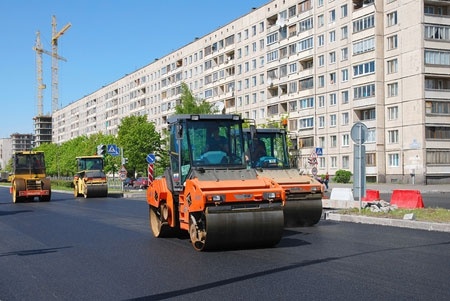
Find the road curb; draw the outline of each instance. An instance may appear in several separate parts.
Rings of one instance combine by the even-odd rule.
[[[395,219],[372,217],[355,215],[341,214],[330,212],[325,212],[324,219],[343,222],[348,222],[379,225],[397,227],[416,229],[422,230],[444,232],[450,232],[450,224],[446,223],[425,222],[412,220],[407,220]]]

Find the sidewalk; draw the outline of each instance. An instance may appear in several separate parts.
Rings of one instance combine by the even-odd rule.
[[[368,189],[373,190],[377,190],[381,193],[392,193],[393,190],[418,190],[422,193],[429,193],[433,192],[434,193],[438,192],[445,193],[450,193],[450,184],[442,184],[426,185],[404,184],[382,183],[366,183],[366,190]],[[330,193],[333,188],[353,188],[353,183],[348,184],[334,183],[329,183],[328,193]]]

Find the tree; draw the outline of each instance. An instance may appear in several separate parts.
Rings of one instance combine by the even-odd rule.
[[[180,104],[177,104],[175,108],[175,114],[210,114],[217,113],[213,109],[213,105],[209,103],[205,100],[201,100],[194,97],[189,89],[188,85],[182,82],[181,87],[182,94],[181,95]]]
[[[129,159],[127,165],[136,173],[146,174],[147,170],[147,164],[146,159],[147,155],[152,153],[156,155],[160,158],[164,156],[161,146],[162,144],[161,135],[156,130],[154,124],[147,121],[147,115],[141,116],[129,116],[122,119],[118,129],[118,143],[123,148],[124,156]],[[154,164],[161,164],[163,163],[158,161]]]

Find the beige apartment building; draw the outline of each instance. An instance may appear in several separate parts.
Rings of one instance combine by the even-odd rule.
[[[365,173],[368,181],[407,183],[450,183],[450,0],[274,0],[259,8],[249,8],[249,13],[202,37],[192,37],[192,42],[94,92],[53,113],[53,142],[61,143],[82,135],[97,133],[116,134],[122,117],[133,115],[144,115],[160,129],[166,127],[166,119],[180,100],[181,83],[186,82],[195,96],[211,102],[226,113],[240,113],[243,117],[255,119],[258,125],[287,118],[289,135],[296,147],[291,152],[298,156],[301,168],[310,171],[308,159],[319,147],[322,152],[318,157],[318,173],[332,175],[339,169],[353,171],[354,145],[351,135],[351,127],[357,122],[363,122],[367,128],[365,139]]]

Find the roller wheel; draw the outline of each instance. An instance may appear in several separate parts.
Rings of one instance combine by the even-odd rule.
[[[19,191],[25,190],[25,185],[24,181],[16,180],[12,185],[12,197],[13,203],[16,203],[24,201],[25,199],[24,197],[20,197],[19,195]]]
[[[196,251],[203,251],[205,248],[206,235],[206,231],[202,229],[199,228],[196,220],[194,216],[192,214],[191,216],[189,228],[189,232],[190,238],[192,245]]]
[[[40,196],[39,199],[40,202],[49,202],[51,198],[51,183],[49,179],[44,179],[43,190],[48,190],[49,192],[49,194],[48,195]]]
[[[155,238],[156,237],[166,237],[171,233],[171,229],[167,223],[167,219],[168,215],[167,207],[164,205],[160,205],[159,209],[150,205],[149,206],[149,213],[150,227]]]
[[[39,201],[42,202],[49,202],[51,199],[51,190],[49,190],[49,194],[44,196],[39,197]]]

